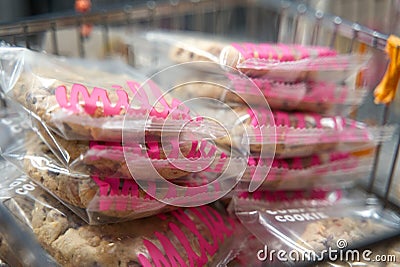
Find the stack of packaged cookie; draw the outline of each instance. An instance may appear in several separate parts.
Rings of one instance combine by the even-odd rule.
[[[217,112],[228,115],[232,115],[222,108],[211,108],[202,101],[193,103],[173,92],[169,92],[126,65],[116,62],[101,62],[60,58],[15,47],[3,47],[0,52],[3,72],[2,86],[11,103],[25,112],[33,132],[23,131],[20,138],[6,149],[4,156],[19,166],[27,174],[90,223],[103,223],[123,221],[147,216],[171,209],[175,206],[192,206],[194,201],[205,204],[215,201],[232,189],[237,182],[238,176],[245,169],[246,163],[241,147],[235,150],[224,148],[215,141],[229,135],[235,118],[220,125],[205,115]],[[203,183],[216,177],[220,179],[209,184]],[[196,184],[196,188],[186,188],[186,184]]]
[[[372,166],[373,151],[377,143],[391,139],[394,127],[373,127],[346,117],[352,110],[360,105],[368,92],[368,87],[363,78],[362,73],[369,65],[369,55],[341,54],[328,47],[264,43],[232,42],[211,36],[180,32],[151,32],[143,35],[142,39],[162,47],[169,46],[169,57],[171,62],[181,64],[179,78],[170,79],[169,86],[188,98],[207,98],[211,102],[233,109],[242,124],[233,130],[234,136],[242,136],[241,140],[235,140],[234,146],[248,149],[248,166],[240,182],[244,183],[254,181],[252,189],[257,188],[263,179],[262,188],[269,190],[286,190],[305,189],[315,187],[339,187],[352,184],[357,180],[369,174]],[[217,142],[222,145],[228,140],[224,138],[217,138]],[[220,114],[219,122],[227,120],[226,114]],[[164,77],[163,83],[168,83],[168,77]],[[210,67],[217,64],[220,68]]]
[[[358,74],[367,66],[368,57],[360,55],[341,55],[326,47],[273,44],[229,43],[178,37],[164,33],[148,33],[148,41],[161,41],[170,46],[169,53],[163,55],[179,65],[170,66],[148,78],[135,69],[118,62],[61,58],[16,47],[0,47],[1,86],[15,112],[0,124],[15,139],[2,149],[2,156],[24,173],[5,181],[2,192],[3,202],[13,203],[11,210],[33,231],[41,245],[63,266],[137,266],[196,266],[224,264],[244,247],[248,236],[234,216],[227,215],[217,200],[233,198],[231,209],[256,237],[264,241],[277,223],[263,224],[266,217],[255,221],[260,227],[249,224],[255,214],[263,214],[266,206],[247,204],[260,202],[278,209],[312,209],[314,215],[306,217],[318,221],[332,217],[349,218],[364,212],[363,208],[342,214],[336,200],[332,201],[332,192],[347,196],[345,188],[369,173],[375,145],[393,135],[393,127],[374,127],[343,117],[351,108],[360,104],[367,91]],[[292,223],[307,218],[290,214],[282,219]],[[351,198],[343,197],[343,203],[362,203]],[[250,196],[242,191],[256,191]],[[277,236],[288,235],[274,230]],[[304,197],[311,191],[311,197]]]
[[[217,112],[232,115],[222,108],[213,108],[201,102],[191,103],[168,92],[130,67],[114,61],[94,61],[61,58],[16,47],[1,47],[0,51],[2,87],[14,112],[0,122],[1,131],[12,139],[2,147],[2,156],[19,169],[3,179],[0,186],[2,203],[10,208],[11,213],[23,222],[23,229],[30,229],[44,249],[62,266],[157,266],[161,265],[183,266],[194,265],[198,266],[222,264],[234,255],[238,245],[233,241],[245,234],[238,221],[230,216],[214,202],[230,191],[246,168],[245,152],[239,147],[234,150],[219,145],[217,139],[226,139],[235,118],[220,125],[205,115]],[[2,242],[4,250],[0,249],[2,254],[7,255],[7,242]],[[4,173],[11,167],[6,166]],[[217,177],[216,181],[208,182]]]
[[[398,214],[385,212],[377,200],[352,189],[356,182],[371,173],[375,145],[392,138],[394,127],[373,127],[346,117],[354,109],[361,104],[368,91],[362,73],[369,65],[369,55],[341,54],[328,47],[262,43],[232,42],[208,36],[183,33],[151,32],[144,35],[146,41],[170,46],[169,58],[172,62],[179,63],[186,67],[179,80],[174,79],[170,84],[182,94],[195,98],[207,98],[231,108],[238,116],[243,124],[233,130],[235,136],[243,136],[231,144],[236,148],[246,146],[248,153],[247,166],[231,202],[230,209],[260,242],[276,252],[282,249],[287,255],[291,251],[296,252],[300,259],[291,260],[290,264],[327,259],[320,252],[329,247],[344,249],[348,246],[354,246],[367,243],[378,236],[394,233],[399,220]],[[240,263],[255,262],[262,263],[254,251],[251,237],[242,254],[249,257]],[[227,77],[228,82],[221,82],[219,72],[207,65],[217,64]],[[290,258],[281,258],[267,264],[289,263]],[[223,146],[227,140],[223,137],[217,139],[217,143]],[[346,246],[339,247],[341,238],[347,241]],[[249,194],[244,191],[256,189],[255,193]],[[236,69],[246,76],[235,74]],[[265,260],[269,255],[262,251]],[[255,86],[249,87],[249,82]]]

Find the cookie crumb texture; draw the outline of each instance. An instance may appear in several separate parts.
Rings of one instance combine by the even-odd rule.
[[[172,211],[172,207],[148,197],[145,192],[139,188],[132,179],[124,179],[92,177],[73,177],[64,172],[50,152],[48,147],[44,143],[40,143],[33,147],[27,147],[27,154],[24,160],[23,165],[24,170],[27,175],[42,186],[46,191],[50,193],[83,217],[87,221],[92,224],[116,222],[125,221],[150,216],[162,212]],[[101,185],[106,185],[111,191],[100,190]],[[115,184],[116,180],[120,181]]]
[[[340,238],[346,240],[349,246],[370,240],[376,235],[380,235],[389,229],[381,224],[377,223],[370,219],[361,219],[347,218],[341,217],[343,218],[333,218],[319,221],[308,225],[305,230],[299,242],[300,245],[308,249],[312,249],[316,251],[328,250],[330,248],[335,249],[337,246],[337,242]]]
[[[82,224],[76,216],[67,212],[63,214],[58,209],[50,209],[37,201],[33,213],[33,230],[39,241],[50,254],[63,266],[181,266],[207,266],[219,252],[218,248],[231,239],[235,228],[235,221],[219,213],[214,209],[208,206],[180,210],[144,219],[121,223],[96,226]]]

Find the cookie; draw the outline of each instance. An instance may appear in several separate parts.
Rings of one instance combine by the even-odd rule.
[[[388,248],[387,253],[387,255],[392,255],[395,257],[395,261],[393,262],[388,263],[388,265],[386,266],[391,267],[398,266],[400,263],[400,241],[394,241],[390,243],[389,246],[385,247]],[[380,254],[383,255],[385,254]]]
[[[226,45],[222,43],[215,41],[207,40],[189,39],[185,39],[184,42],[179,42],[175,45],[171,47],[169,54],[170,58],[175,62],[179,63],[183,63],[199,61],[210,61],[215,62],[219,60],[219,56]]]
[[[88,225],[56,199],[39,187],[20,193],[20,189],[8,195],[7,200],[3,200],[12,216],[24,223],[19,225],[24,231],[29,233],[29,239],[34,234],[41,245],[57,262],[61,266],[143,266],[147,264],[156,265],[160,263],[175,266],[179,265],[214,266],[231,251],[235,245],[234,238],[240,229],[240,225],[235,219],[228,217],[222,209],[215,206],[203,206],[195,208],[180,209],[144,219],[103,225]],[[34,245],[30,240],[15,240],[15,246],[10,252],[10,256],[14,253],[24,261],[26,256],[20,246],[21,242],[25,244]],[[3,240],[3,232],[0,236],[0,253],[6,253],[8,243]],[[22,175],[16,180],[30,183],[28,179]],[[13,190],[17,185],[23,190],[22,184],[16,185],[14,181],[10,180]],[[37,251],[37,247],[29,247],[33,253]],[[17,263],[11,266],[22,266]],[[49,258],[47,254],[44,258]]]
[[[170,48],[170,58],[175,62],[180,63],[200,61],[209,61],[221,64],[239,70],[245,74],[252,77],[259,77],[264,75],[268,75],[272,77],[283,77],[292,81],[306,80],[311,74],[307,71],[302,71],[298,70],[289,72],[285,71],[281,72],[272,68],[264,68],[259,66],[266,62],[294,62],[308,58],[329,57],[337,55],[336,51],[327,47],[309,46],[281,44],[263,43],[234,43],[232,44],[199,38],[185,38],[183,37]],[[260,60],[261,64],[253,63],[255,64],[240,65],[249,60],[255,59]]]
[[[123,179],[82,175],[78,173],[71,173],[56,160],[46,145],[42,143],[39,147],[29,148],[27,153],[24,158],[23,167],[26,174],[45,189],[64,203],[86,220],[93,224],[119,221],[123,221],[140,217],[144,217],[170,210],[174,208],[158,201],[146,194],[136,183],[133,179]],[[159,188],[157,193],[162,198],[168,191],[168,189]]]
[[[24,69],[9,94],[13,98],[33,113],[34,117],[42,121],[50,128],[65,139],[74,140],[86,140],[121,141],[123,128],[130,133],[139,135],[144,132],[150,135],[160,136],[160,129],[151,129],[154,120],[150,120],[146,114],[150,113],[150,118],[165,119],[173,108],[173,103],[177,105],[179,101],[168,96],[163,97],[161,90],[153,83],[148,82],[146,89],[141,90],[141,84],[128,74],[117,74],[81,67],[80,64],[91,64],[86,62],[78,64],[63,61],[37,53],[32,53],[32,57],[43,60],[41,67],[36,67],[37,63],[26,60]],[[182,117],[188,116],[187,111],[176,110],[174,114],[178,117],[182,115]],[[135,97],[135,108],[130,109],[129,105]],[[155,100],[162,96],[161,100],[152,106],[152,100]],[[123,68],[122,73],[132,73]],[[145,80],[145,78],[138,78],[138,80]],[[129,116],[125,117],[129,109]]]
[[[204,206],[196,208],[182,209],[152,217],[127,222],[97,226],[86,225],[73,215],[66,211],[62,213],[57,209],[52,209],[37,201],[32,214],[32,227],[37,238],[43,246],[62,266],[142,266],[159,264],[170,265],[184,265],[208,266],[221,252],[222,248],[231,242],[237,222],[225,216],[209,206]]]
[[[11,266],[16,267],[23,267],[23,265],[15,255],[14,256],[13,250],[8,244],[6,239],[1,236],[3,235],[0,235],[0,267],[7,267]]]
[[[129,144],[124,147],[118,142],[75,141],[63,139],[54,134],[44,131],[44,128],[39,126],[39,134],[49,147],[54,154],[69,166],[72,171],[87,174],[98,175],[106,177],[128,178],[132,178],[132,175],[128,168],[125,157],[124,150],[133,159],[143,157],[147,157],[152,160],[157,161],[153,166],[158,173],[165,179],[170,180],[179,178],[188,174],[188,172],[177,167],[173,163],[165,161],[168,157],[167,153],[171,153],[176,154],[181,153],[183,157],[190,157],[195,156],[198,149],[198,142],[182,142],[175,147],[172,142],[165,141],[164,148],[159,141],[149,141],[147,145],[142,145],[138,143]],[[33,132],[27,138],[29,143],[38,139]],[[177,149],[178,151],[170,152]],[[163,164],[160,164],[163,159]],[[34,145],[38,142],[34,142]]]
[[[340,144],[334,140],[339,138],[341,132],[334,130],[342,121],[342,117],[321,117],[320,115],[312,113],[295,113],[279,111],[259,110],[254,111],[243,107],[235,109],[244,124],[233,129],[231,134],[234,136],[249,136],[249,149],[255,155],[274,156],[277,158],[282,158],[303,157],[332,151]],[[231,140],[229,136],[224,136],[216,139],[216,142],[223,147],[231,147]],[[324,131],[334,136],[329,139],[325,139],[318,142]],[[273,139],[266,140],[264,139],[275,135],[277,140]],[[243,144],[233,144],[236,146],[243,146]],[[272,133],[267,133],[269,128]],[[273,121],[270,120],[272,115]],[[307,131],[310,131],[309,135]]]
[[[322,220],[308,224],[301,237],[301,241],[298,243],[303,247],[317,251],[327,250],[330,248],[337,248],[337,240],[343,239],[347,241],[349,245],[359,245],[368,240],[372,240],[374,236],[382,234],[387,228],[377,223],[370,219],[359,219],[343,217],[338,218],[331,218]]]
[[[260,189],[273,190],[277,189],[282,190],[294,190],[330,186],[334,185],[336,187],[353,182],[358,179],[369,173],[370,168],[366,167],[372,162],[372,158],[367,155],[362,157],[348,153],[327,153],[305,157],[299,157],[283,159],[279,159],[249,158],[248,166],[241,180],[243,182],[249,182],[253,179],[261,179],[265,178]],[[350,172],[351,178],[346,177]],[[359,170],[365,166],[365,170]]]
[[[185,164],[191,161],[191,166],[195,165],[194,159],[217,157],[225,156],[224,151],[208,140],[188,140],[185,136],[183,141],[175,141],[174,139],[146,138],[146,144],[144,145],[137,142],[126,143],[125,146],[118,142],[84,141],[73,141],[60,138],[56,135],[46,130],[38,124],[38,132],[40,136],[49,147],[52,152],[68,167],[70,171],[84,174],[97,175],[104,177],[131,178],[133,174],[136,178],[145,179],[148,170],[142,167],[151,163],[156,172],[163,178],[167,180],[174,180],[188,175],[191,171],[185,170]],[[27,138],[27,142],[34,147],[41,141],[32,131]],[[134,174],[128,168],[127,160],[130,164],[130,168],[136,167]],[[144,170],[144,174],[139,176],[140,169]],[[48,148],[46,153],[49,153]]]

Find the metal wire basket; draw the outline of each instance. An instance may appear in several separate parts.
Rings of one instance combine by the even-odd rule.
[[[28,19],[22,22],[0,25],[0,39],[13,44],[27,47],[33,49],[42,49],[40,41],[45,33],[51,39],[47,52],[58,55],[63,54],[60,44],[63,40],[59,33],[65,29],[72,29],[75,33],[77,56],[86,57],[88,53],[86,45],[89,40],[80,34],[79,27],[86,23],[98,26],[101,30],[101,45],[106,54],[110,52],[110,35],[116,26],[131,27],[139,27],[144,30],[165,29],[197,31],[223,36],[236,36],[257,41],[262,41],[327,45],[333,47],[342,52],[355,52],[361,49],[368,49],[373,55],[373,59],[377,68],[373,72],[365,74],[371,87],[375,86],[381,78],[387,63],[384,52],[388,35],[384,33],[376,31],[365,26],[312,8],[302,3],[291,1],[232,0],[228,1],[194,0],[189,1],[176,0],[158,1],[139,2],[133,5],[111,7],[106,10],[93,9],[89,14],[78,14],[74,13]],[[375,194],[384,201],[386,208],[400,210],[400,203],[398,199],[400,195],[400,180],[396,178],[400,138],[396,135],[393,141],[381,146],[377,150],[373,170],[370,177],[361,185],[369,192]],[[398,122],[399,115],[396,111],[396,107],[373,105],[372,92],[365,104],[352,114],[357,119],[377,124],[385,124],[389,122]]]

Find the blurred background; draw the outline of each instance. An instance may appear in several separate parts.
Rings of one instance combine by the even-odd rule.
[[[74,12],[75,0],[9,0],[0,0],[0,22],[13,22],[31,16],[44,15],[48,15],[54,13],[70,12]],[[97,8],[101,8],[106,7],[111,5],[115,5],[128,4],[134,2],[139,2],[141,1],[115,0],[91,0],[93,7]]]
[[[302,0],[293,0],[291,1],[303,2],[317,9],[330,13],[338,15],[349,20],[354,21],[380,31],[387,32],[396,32],[400,26],[396,23],[400,9],[399,0]],[[0,22],[11,22],[19,20],[25,17],[55,13],[66,12],[74,12],[74,8],[75,0],[0,0]],[[141,0],[91,0],[93,9],[104,9],[108,7],[113,6],[144,2],[150,2]],[[164,1],[150,1],[153,2],[166,2]],[[191,2],[197,2],[194,0]]]

